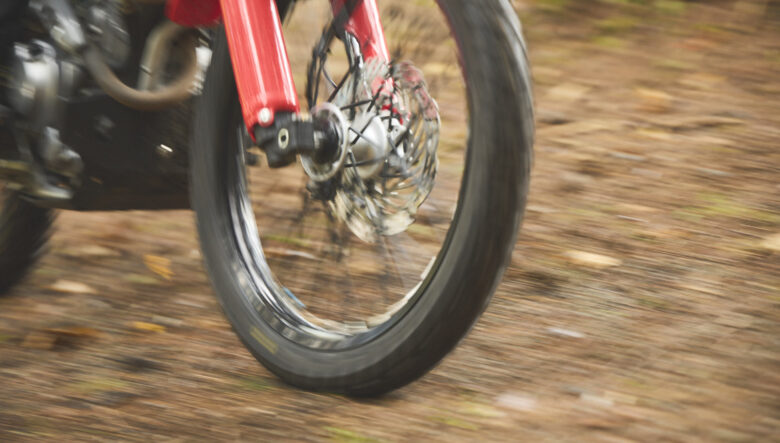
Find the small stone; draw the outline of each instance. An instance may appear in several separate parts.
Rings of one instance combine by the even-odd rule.
[[[569,385],[570,386],[565,386],[561,389],[565,394],[574,396],[578,397],[584,393],[585,389],[577,386],[573,386]]]
[[[545,330],[554,335],[558,335],[573,338],[583,338],[586,336],[579,332],[571,330],[560,328],[550,327]]]
[[[580,395],[580,401],[587,403],[594,406],[603,407],[610,407],[614,405],[614,401],[608,398],[603,397],[591,394],[584,393]]]
[[[121,256],[120,252],[115,250],[98,245],[84,245],[76,247],[68,248],[62,251],[64,254],[72,257],[97,258],[117,257]]]
[[[568,117],[564,114],[559,112],[548,110],[540,110],[537,114],[537,122],[541,124],[550,125],[560,125],[570,123],[572,122],[572,119]]]
[[[156,315],[152,317],[152,323],[162,325],[169,327],[180,327],[184,325],[183,321],[179,319],[168,317]]]
[[[648,221],[644,219],[640,218],[622,215],[617,215],[616,217],[623,220],[640,223],[647,223]]]
[[[207,306],[203,303],[193,300],[194,297],[191,295],[186,295],[181,297],[174,300],[175,303],[185,306],[193,308],[202,309]]]
[[[244,407],[243,410],[244,411],[254,414],[266,415],[275,416],[277,415],[277,413],[269,409],[265,409],[254,407]]]
[[[707,168],[699,168],[701,167],[695,169],[697,171],[703,174],[708,175],[724,177],[728,177],[733,175],[727,172],[715,169]]]
[[[644,162],[646,159],[646,157],[639,155],[632,154],[621,152],[610,152],[609,155],[613,157],[618,159],[639,162]]]
[[[546,101],[553,101],[574,102],[579,100],[587,94],[590,90],[590,88],[586,86],[572,83],[562,83],[555,86],[548,90],[546,97]]]
[[[102,310],[106,310],[112,308],[111,304],[101,300],[93,298],[91,298],[86,301],[86,306],[97,309]]]
[[[765,238],[761,243],[761,247],[776,252],[780,252],[780,233],[778,233]]]
[[[66,280],[59,280],[47,288],[57,292],[75,294],[96,294],[95,289],[83,283]]]
[[[581,251],[572,250],[566,252],[565,255],[572,264],[582,265],[600,269],[603,268],[619,266],[622,264],[622,261],[616,258],[598,254]]]
[[[520,394],[512,393],[505,393],[496,398],[496,402],[499,406],[514,410],[516,411],[527,412],[534,410],[537,405],[537,400],[532,397]]]

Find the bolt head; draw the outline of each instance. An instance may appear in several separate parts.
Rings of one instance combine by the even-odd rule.
[[[262,108],[259,113],[258,118],[260,123],[264,125],[266,125],[270,123],[272,118],[272,113],[270,109],[268,108]]]
[[[281,150],[286,150],[289,144],[289,138],[290,138],[288,129],[284,128],[282,128],[279,132],[277,141],[278,145]]]

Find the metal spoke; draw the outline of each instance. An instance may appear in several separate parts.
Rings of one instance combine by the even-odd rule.
[[[356,136],[352,143],[353,145],[359,138],[363,139],[374,147],[381,151],[383,149],[382,148],[378,146],[372,141],[363,134],[363,132],[357,132],[359,131],[352,129],[354,128],[349,128],[349,131],[354,133]],[[364,130],[362,131],[365,131],[365,127]]]
[[[415,284],[409,284],[408,279],[404,277],[403,273],[400,270],[393,254],[388,246],[387,237],[385,236],[381,236],[381,243],[383,246],[387,256],[389,257],[398,278],[402,286],[405,290],[411,289]],[[406,255],[405,251],[401,251],[405,254]]]
[[[365,105],[371,103],[371,100],[367,99],[365,100],[359,101],[343,106],[340,108],[342,111],[351,109]]]
[[[327,100],[327,102],[332,102],[333,100],[346,82],[353,72],[353,67],[351,66],[336,86],[336,88],[332,91]]]
[[[430,230],[437,216],[423,218],[423,230],[403,232],[414,222],[417,210],[431,191],[436,172],[436,145],[438,127],[430,124],[420,101],[428,95],[424,88],[419,95],[412,91],[425,87],[411,64],[394,64],[362,59],[360,42],[344,29],[357,0],[347,0],[345,9],[337,11],[323,30],[318,43],[313,49],[308,71],[307,93],[311,106],[322,104],[325,98],[340,109],[347,121],[345,135],[348,146],[340,172],[329,181],[307,186],[302,201],[289,194],[287,186],[277,186],[282,180],[260,180],[277,194],[263,199],[265,206],[272,206],[264,216],[278,233],[289,232],[289,236],[302,239],[305,251],[317,257],[317,263],[310,262],[313,257],[293,256],[279,262],[283,276],[298,279],[297,287],[314,313],[305,312],[306,317],[323,330],[350,335],[361,327],[372,328],[385,321],[411,298],[410,290],[420,284],[417,273],[421,271],[418,254],[431,255],[432,242],[441,237],[440,227]],[[368,156],[358,162],[353,150],[357,144],[385,154]],[[386,130],[385,138],[377,139],[371,129]],[[345,52],[349,66],[339,65]],[[376,171],[373,177],[363,178],[369,171]],[[317,205],[311,194],[322,204]],[[299,271],[306,276],[295,276]]]
[[[368,160],[364,160],[359,162],[351,163],[345,163],[344,166],[346,168],[353,167],[357,167],[369,165],[379,163],[384,161],[384,159],[370,159]]]

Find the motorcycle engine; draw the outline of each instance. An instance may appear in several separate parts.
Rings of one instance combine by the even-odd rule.
[[[88,41],[99,48],[107,65],[119,70],[129,61],[131,50],[131,41],[121,7],[122,2],[93,0],[75,3],[75,8],[71,9],[68,2],[60,0],[31,0],[29,7],[39,20],[46,34],[26,42],[15,42],[10,60],[7,102],[16,113],[15,136],[19,158],[26,163],[29,175],[20,186],[27,193],[42,199],[58,201],[68,200],[73,194],[68,188],[77,185],[83,166],[80,156],[60,140],[64,108],[63,100],[67,101],[74,95],[85,74],[82,62],[74,49]],[[50,178],[51,172],[65,180],[65,187]]]
[[[127,25],[121,7],[122,2],[116,1],[108,1],[94,0],[86,10],[84,17],[91,40],[100,49],[106,64],[115,69],[121,69],[129,59],[131,44],[131,40]]]
[[[18,113],[26,117],[33,131],[41,131],[44,127],[55,124],[58,96],[66,98],[72,94],[82,75],[81,63],[76,56],[59,49],[88,38],[92,44],[99,48],[106,63],[113,68],[120,69],[127,63],[131,52],[131,40],[121,6],[123,2],[115,0],[95,0],[77,3],[73,11],[85,26],[88,35],[83,35],[82,28],[62,29],[61,23],[68,23],[66,19],[54,20],[55,15],[64,13],[57,8],[61,1],[32,0],[30,7],[36,13],[44,27],[49,29],[55,44],[39,39],[26,43],[15,43],[11,72],[10,103]]]
[[[162,0],[29,0],[24,32],[14,34],[14,52],[9,58],[8,75],[0,77],[7,81],[9,100],[0,103],[0,125],[9,129],[2,139],[11,147],[0,153],[0,180],[39,203],[54,207],[106,208],[111,209],[173,207],[187,207],[187,151],[189,119],[195,82],[203,68],[198,64],[198,35],[190,29],[177,26],[166,18]],[[136,174],[132,171],[147,170],[152,162],[157,166],[149,174]],[[149,193],[159,194],[159,198],[148,198]],[[84,164],[91,165],[90,171],[84,171]]]

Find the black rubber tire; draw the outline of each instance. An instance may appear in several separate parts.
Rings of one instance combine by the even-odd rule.
[[[35,206],[17,196],[15,193],[0,189],[0,193],[6,192],[0,199],[0,295],[4,294],[23,277],[41,254],[48,240],[53,220],[53,211]]]
[[[447,17],[461,52],[468,93],[471,133],[458,211],[446,254],[431,278],[429,286],[413,307],[393,326],[368,343],[340,351],[313,350],[287,339],[263,321],[244,296],[251,290],[235,240],[228,211],[224,140],[228,131],[228,117],[236,106],[237,94],[224,32],[217,37],[202,97],[196,112],[191,162],[191,196],[206,267],[223,309],[238,335],[255,357],[283,380],[297,387],[363,396],[379,395],[400,387],[420,377],[436,365],[467,333],[487,305],[509,261],[525,206],[532,160],[533,113],[529,66],[517,16],[507,0],[439,0],[439,4]]]

